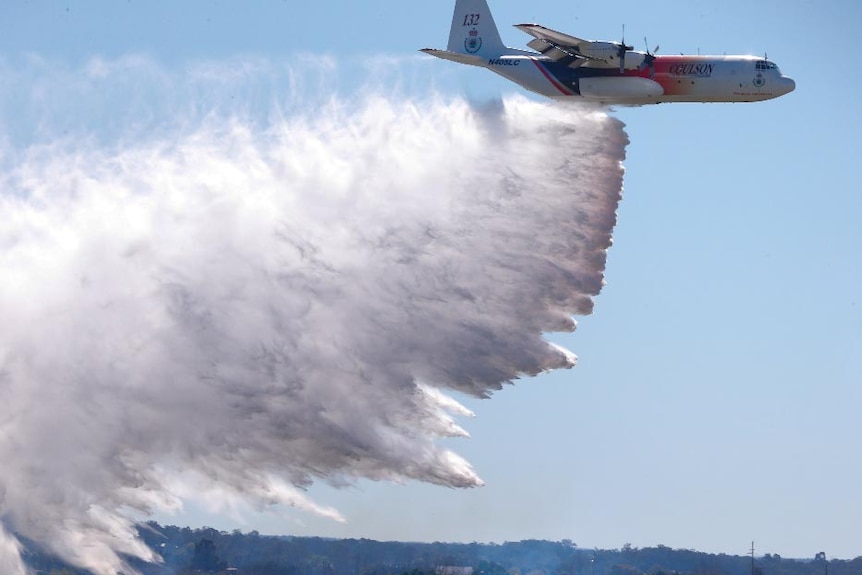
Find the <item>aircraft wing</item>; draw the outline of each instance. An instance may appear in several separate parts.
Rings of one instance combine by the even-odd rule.
[[[570,67],[577,67],[591,60],[605,62],[609,59],[603,54],[596,53],[597,49],[604,50],[609,43],[586,40],[572,36],[535,24],[520,24],[515,27],[535,38],[527,44],[531,48],[556,61],[567,59],[571,60]]]
[[[514,26],[517,28],[539,40],[549,41],[562,46],[576,47],[582,44],[590,44],[591,42],[559,32],[550,29],[536,24],[522,24]]]

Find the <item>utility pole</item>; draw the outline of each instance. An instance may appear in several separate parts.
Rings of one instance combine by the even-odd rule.
[[[751,575],[754,575],[755,571],[754,554],[755,552],[754,541],[752,541],[751,546],[750,554],[751,558]]]

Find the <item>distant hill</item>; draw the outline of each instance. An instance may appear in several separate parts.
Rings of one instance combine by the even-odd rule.
[[[217,531],[211,528],[195,529],[165,526],[150,522],[140,526],[139,531],[144,541],[165,559],[162,565],[134,563],[143,575],[180,575],[203,574],[232,575],[482,575],[752,575],[751,556],[717,555],[662,546],[638,549],[628,545],[614,550],[582,549],[570,541],[530,540],[492,544],[381,542],[365,539],[332,539],[309,537],[263,536],[253,531],[249,533]],[[775,554],[754,558],[754,575],[859,575],[862,571],[862,557],[850,561],[832,560],[827,563],[820,557],[809,560],[785,559]],[[34,571],[51,575],[86,575],[86,571],[73,568],[44,553],[30,551],[26,560]]]

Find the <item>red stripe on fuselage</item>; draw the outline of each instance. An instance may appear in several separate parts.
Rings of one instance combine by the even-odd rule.
[[[563,95],[570,96],[573,94],[568,90],[554,78],[540,62],[533,58],[531,59],[540,71],[552,84],[555,88],[556,87]]]

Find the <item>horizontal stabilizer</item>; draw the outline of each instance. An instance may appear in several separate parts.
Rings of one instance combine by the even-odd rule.
[[[439,58],[473,66],[485,66],[485,59],[474,55],[452,52],[453,51],[426,48],[419,51],[435,56]]]

